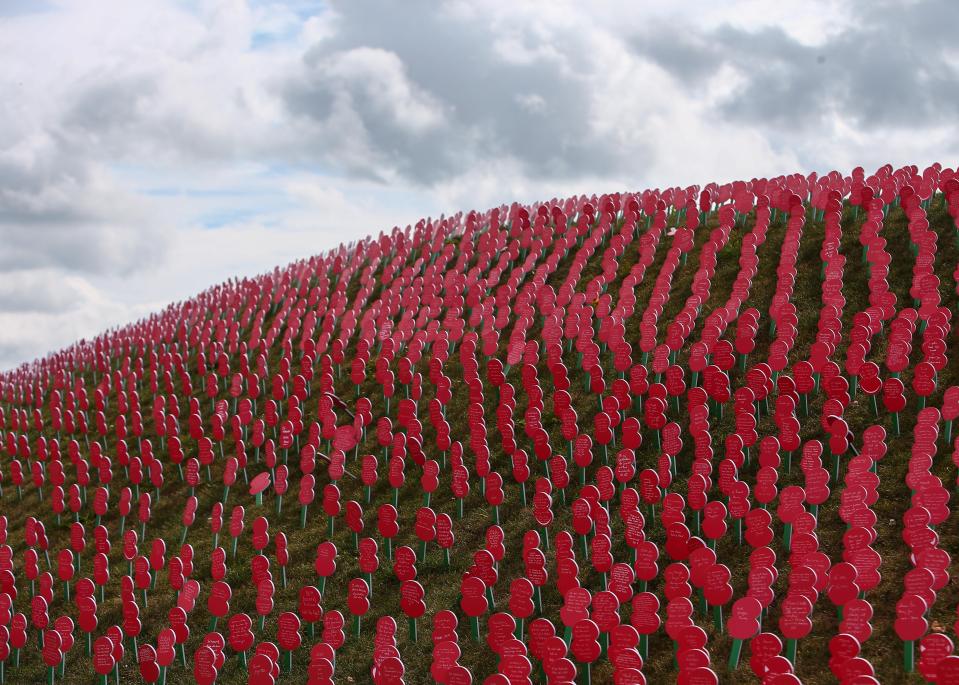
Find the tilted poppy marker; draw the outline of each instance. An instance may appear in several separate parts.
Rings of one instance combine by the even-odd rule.
[[[271,477],[269,472],[262,472],[256,476],[250,481],[249,490],[250,494],[255,496],[257,505],[262,507],[263,501],[263,493],[271,484]]]

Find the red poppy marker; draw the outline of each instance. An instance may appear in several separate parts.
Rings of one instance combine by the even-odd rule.
[[[269,472],[262,472],[253,478],[250,482],[249,489],[249,493],[255,496],[255,501],[258,506],[262,506],[263,502],[263,493],[271,484],[271,477]]]
[[[336,563],[337,549],[334,543],[330,541],[324,541],[318,545],[316,552],[315,565],[315,570],[320,579],[320,584],[319,591],[322,597],[325,591],[326,580],[336,572]]]
[[[743,642],[752,638],[760,630],[759,617],[763,608],[757,599],[750,597],[744,597],[734,602],[727,624],[727,631],[733,639],[728,664],[730,670],[735,670],[738,666]]]
[[[99,681],[102,685],[106,685],[108,681],[107,677],[113,670],[115,665],[114,654],[114,645],[108,636],[102,636],[94,642],[93,649],[93,665],[94,669],[99,676]]]
[[[486,613],[489,605],[485,594],[486,586],[480,578],[473,576],[466,576],[461,583],[461,607],[470,620],[474,640],[480,642],[479,617]]]
[[[408,618],[409,638],[411,642],[417,642],[417,619],[421,617],[426,611],[426,605],[424,601],[425,593],[422,585],[414,579],[402,582],[400,589],[400,607]]]
[[[591,666],[600,656],[602,649],[598,639],[600,635],[600,627],[593,621],[587,618],[578,621],[572,626],[571,649],[578,662],[585,665],[585,681],[588,685],[591,681]]]
[[[896,619],[894,623],[894,628],[898,636],[904,643],[904,650],[903,661],[905,672],[912,673],[915,667],[915,643],[922,638],[928,629],[928,623],[924,616],[927,610],[926,602],[919,595],[904,595],[896,605]]]
[[[300,633],[301,621],[300,617],[296,614],[292,612],[285,612],[278,617],[277,624],[277,637],[280,648],[284,650],[284,657],[283,671],[288,672],[292,671],[293,652],[297,650],[302,643],[302,637]]]

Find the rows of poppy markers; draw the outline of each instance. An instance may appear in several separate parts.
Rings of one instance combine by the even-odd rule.
[[[250,683],[271,683],[293,667],[294,653],[309,653],[309,683],[332,683],[338,676],[335,658],[347,639],[368,640],[372,586],[398,581],[401,616],[376,616],[370,677],[377,685],[404,682],[397,618],[406,618],[411,642],[430,603],[430,577],[416,574],[431,549],[472,560],[460,583],[459,612],[431,607],[432,679],[450,685],[473,682],[459,646],[468,635],[496,653],[497,669],[484,683],[589,682],[594,664],[608,662],[615,683],[643,683],[650,637],[666,631],[682,683],[715,683],[720,669],[749,669],[765,683],[795,683],[794,663],[821,593],[839,609],[839,631],[829,642],[829,669],[845,684],[879,682],[859,649],[872,633],[869,594],[881,581],[874,506],[881,490],[877,468],[908,404],[918,410],[906,479],[913,496],[901,524],[911,569],[904,575],[894,628],[903,645],[903,668],[940,683],[959,682],[959,659],[947,634],[929,631],[929,612],[948,580],[951,558],[935,531],[949,516],[949,491],[931,470],[939,446],[951,447],[952,423],[959,414],[959,387],[936,387],[946,363],[952,315],[935,271],[938,238],[925,213],[937,202],[959,219],[959,175],[938,166],[770,179],[502,207],[417,224],[252,278],[223,284],[157,315],[0,376],[0,442],[3,509],[12,513],[20,500],[43,502],[44,516],[23,522],[23,552],[15,555],[0,517],[0,683],[34,637],[53,683],[72,651],[89,659],[104,683],[131,657],[145,682],[162,682],[177,660],[201,683],[214,683],[228,658],[242,661]],[[287,585],[288,537],[269,523],[292,486],[303,526],[332,538],[344,523],[352,535],[352,550],[339,550],[329,538],[316,545],[315,579],[299,587],[297,606],[274,607],[276,583]],[[810,219],[822,223],[821,302],[814,341],[803,347],[795,302],[800,241]],[[860,223],[861,258],[868,271],[868,305],[843,332],[845,255],[840,250],[844,204]],[[885,248],[884,221],[893,206],[905,210],[913,256],[911,303],[899,303],[888,281],[893,255]],[[768,313],[749,307],[766,234],[777,219],[785,223]],[[213,549],[207,586],[194,579],[193,529],[202,496],[220,485],[224,490],[207,512]],[[150,539],[151,507],[173,490],[186,495],[177,555],[161,536]],[[456,531],[472,489],[489,507],[490,523],[480,549],[456,547]],[[327,583],[341,554],[357,554],[360,574],[347,582],[346,612],[323,608]],[[846,527],[839,560],[819,550],[817,511],[832,498]],[[710,291],[719,256],[739,231],[738,271],[724,303]],[[748,590],[737,598],[717,544],[748,546]],[[159,582],[177,592],[165,626],[143,626],[138,615]],[[231,606],[228,564],[250,566],[256,606]],[[122,623],[103,627],[96,615],[111,575],[121,574]],[[530,508],[537,527],[510,541],[499,523],[502,506]],[[186,654],[192,612],[202,596],[212,619],[198,649]],[[875,419],[854,434],[843,415],[860,395]],[[695,268],[686,301],[666,320],[676,278]],[[507,552],[521,557],[523,573],[506,583],[499,572]],[[799,437],[817,406],[824,441]],[[542,589],[552,582],[562,598],[558,613],[543,605]],[[710,651],[709,634],[731,637],[728,655]],[[728,411],[734,428],[714,449],[713,437]],[[400,508],[400,494],[422,491],[423,506]],[[92,525],[92,570],[79,564],[90,543],[81,516]],[[446,414],[457,394],[467,396],[465,417]],[[456,502],[454,514],[436,513],[431,497]],[[765,359],[756,350],[760,325],[770,327]],[[797,465],[805,485],[776,486]],[[778,597],[772,587],[785,570],[788,589]],[[583,586],[587,564],[603,586]],[[125,564],[108,560],[112,544],[120,545]],[[775,430],[760,437],[756,427],[767,416]],[[782,530],[781,562],[776,559],[774,528]],[[588,279],[582,276],[598,254],[600,269]],[[568,509],[570,526],[557,525],[554,515]],[[229,506],[231,487],[249,504]],[[275,615],[275,636],[263,627]]]

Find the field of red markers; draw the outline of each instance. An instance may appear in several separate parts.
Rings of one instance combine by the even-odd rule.
[[[230,281],[149,317],[0,376],[0,682],[292,683],[625,684],[959,682],[959,655],[954,655],[959,597],[952,557],[959,545],[959,518],[952,503],[959,463],[959,366],[949,357],[958,340],[951,321],[959,303],[959,173],[938,165],[804,175],[519,204],[419,221],[258,276]]]

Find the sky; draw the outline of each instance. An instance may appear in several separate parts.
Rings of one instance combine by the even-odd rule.
[[[501,203],[817,171],[939,162],[955,167],[959,136],[959,52],[952,35],[959,20],[959,3],[878,1],[592,2],[291,0],[0,0],[0,371],[131,321],[235,276],[250,276],[370,234],[461,210],[484,209]]]

